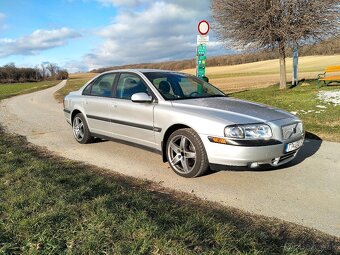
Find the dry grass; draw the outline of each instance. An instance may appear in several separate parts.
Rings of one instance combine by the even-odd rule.
[[[222,74],[235,73],[256,73],[263,74],[274,73],[279,73],[279,59],[275,59],[271,60],[249,63],[245,64],[228,66],[212,67],[207,67],[207,74],[210,75]],[[332,56],[308,56],[299,58],[299,66],[300,72],[318,72],[324,70],[325,67],[331,65],[340,65],[340,55],[334,55]],[[287,58],[287,73],[291,73],[292,65],[292,58]],[[187,69],[182,71],[194,74],[196,69]]]
[[[278,58],[274,60],[270,60],[230,66],[211,67],[207,67],[207,75],[210,79],[211,83],[223,90],[228,91],[242,90],[252,88],[266,87],[275,83],[279,82],[279,63]],[[326,66],[333,65],[340,65],[340,55],[335,55],[331,56],[315,56],[299,57],[299,79],[312,79],[316,78],[317,74],[322,73]],[[287,58],[287,77],[290,81],[292,66],[292,58]],[[193,74],[195,74],[195,69],[187,69],[182,72]]]
[[[91,79],[95,76],[99,74],[97,73],[74,73],[69,75],[69,79],[86,79],[90,80]]]
[[[279,62],[277,58],[273,60],[270,60],[250,63],[237,65],[213,67],[207,67],[207,75],[210,79],[210,82],[222,90],[229,92],[244,90],[251,88],[261,88],[266,87],[279,82]],[[322,73],[326,66],[335,65],[340,65],[340,55],[334,55],[332,56],[308,56],[299,58],[299,79],[315,79],[319,73]],[[86,79],[88,80],[94,77],[97,73],[77,73],[69,75],[71,80],[81,79],[82,80]],[[290,81],[292,66],[292,58],[287,58],[287,77]],[[195,74],[195,69],[186,69],[181,71],[186,73]]]
[[[223,78],[216,78],[210,79],[211,83],[222,90],[228,92],[232,92],[258,88],[264,88],[272,85],[278,83],[279,78],[279,74],[267,74],[257,75],[253,74],[255,75],[229,77]],[[315,79],[315,78],[319,72],[306,72],[299,74],[299,79]]]

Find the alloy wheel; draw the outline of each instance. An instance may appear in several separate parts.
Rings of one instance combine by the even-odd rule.
[[[184,174],[190,173],[194,168],[196,164],[196,150],[194,145],[191,140],[187,137],[183,135],[177,135],[172,138],[169,143],[168,150],[168,155],[169,161],[173,168],[178,172]]]
[[[84,137],[85,133],[84,125],[82,121],[79,117],[75,117],[74,121],[73,122],[73,129],[74,137],[75,137],[77,141],[81,141]]]

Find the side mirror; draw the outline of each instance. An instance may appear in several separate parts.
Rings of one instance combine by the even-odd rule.
[[[132,102],[141,103],[151,103],[153,100],[153,98],[147,94],[143,92],[139,93],[136,93],[131,96],[131,98]]]

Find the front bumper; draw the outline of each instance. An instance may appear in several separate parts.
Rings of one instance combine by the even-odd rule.
[[[278,166],[287,163],[295,158],[300,148],[296,150],[288,152],[285,152],[285,144],[304,139],[304,135],[283,142],[279,144],[270,145],[262,146],[253,146],[249,147],[245,146],[237,146],[233,145],[225,144],[214,143],[209,140],[207,135],[200,135],[205,147],[208,158],[210,164],[222,165],[237,166],[249,166],[254,167],[258,165],[265,164],[269,164],[273,166]]]

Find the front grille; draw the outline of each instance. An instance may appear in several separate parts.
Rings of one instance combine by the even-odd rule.
[[[282,131],[283,139],[286,140],[294,137],[297,136],[301,135],[303,132],[303,126],[301,122],[296,122],[298,123],[293,123],[282,127]]]

